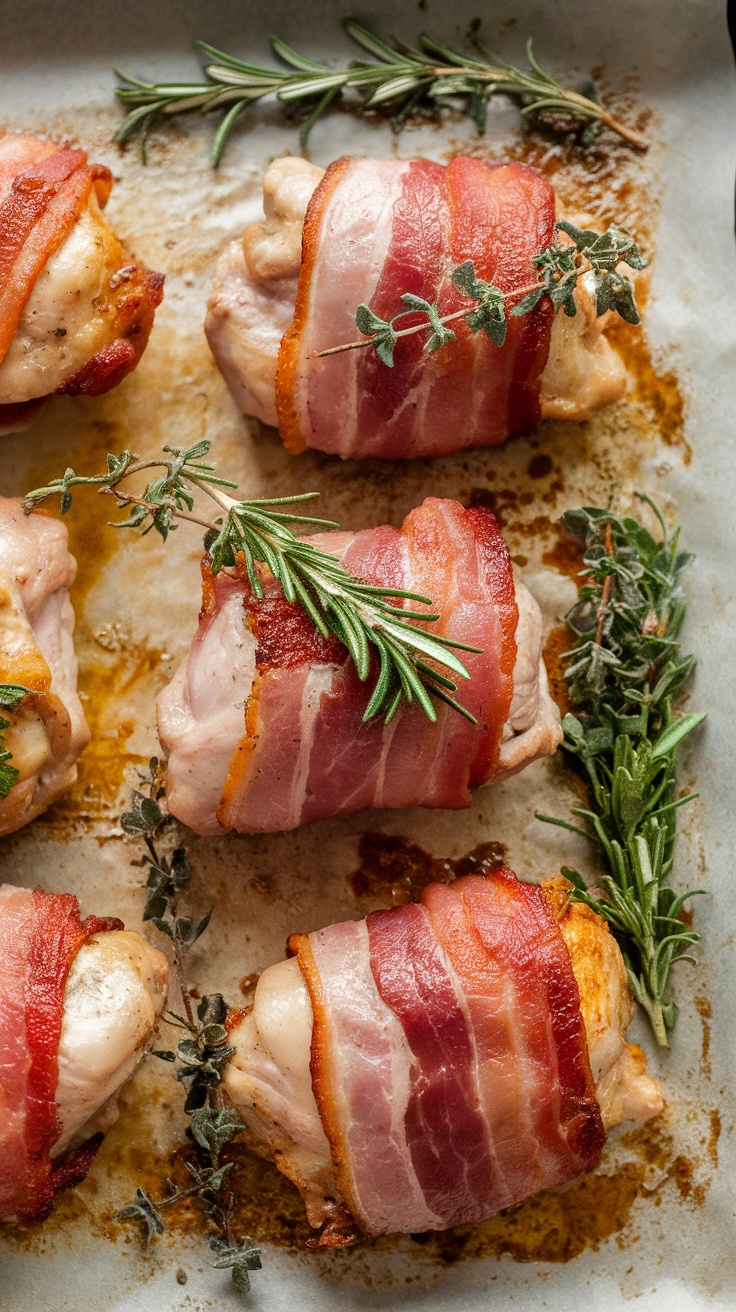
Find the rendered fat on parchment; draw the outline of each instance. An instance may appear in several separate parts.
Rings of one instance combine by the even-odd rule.
[[[80,142],[119,176],[109,216],[140,257],[167,273],[166,298],[140,370],[112,397],[51,406],[30,434],[3,440],[0,450],[0,495],[17,494],[74,464],[89,470],[125,444],[142,452],[210,436],[217,461],[255,495],[320,489],[326,512],[352,528],[400,518],[427,493],[467,498],[474,487],[515,488],[533,453],[546,452],[564,473],[564,487],[543,506],[546,515],[640,485],[678,510],[686,543],[699,554],[688,581],[692,606],[684,641],[701,655],[691,705],[712,710],[708,728],[682,762],[683,783],[696,782],[702,799],[683,821],[676,881],[709,890],[696,909],[703,965],[675,977],[681,1016],[671,1052],[658,1062],[670,1100],[669,1127],[683,1155],[696,1155],[707,1112],[719,1104],[724,1126],[732,1125],[736,1048],[730,864],[733,689],[736,351],[733,195],[736,92],[723,6],[713,1],[619,5],[503,3],[484,19],[485,42],[521,62],[526,34],[533,31],[538,56],[571,83],[601,63],[614,89],[636,68],[634,98],[654,110],[653,149],[640,166],[660,204],[646,333],[684,381],[692,462],[685,466],[681,449],[650,441],[637,453],[624,432],[635,402],[577,432],[561,424],[494,452],[471,452],[426,466],[356,468],[309,453],[293,461],[272,433],[255,432],[237,413],[212,362],[201,330],[211,268],[220,249],[260,214],[260,175],[270,158],[297,147],[295,131],[267,108],[236,134],[216,175],[206,161],[213,124],[181,123],[153,147],[145,170],[132,147],[121,157],[108,141],[120,117],[111,103],[112,65],[156,78],[197,77],[194,38],[262,60],[271,30],[313,55],[353,56],[337,25],[346,10],[328,0],[297,12],[286,0],[267,5],[181,3],[63,6],[6,0],[0,15],[0,122],[9,129],[52,132]],[[199,607],[197,534],[181,528],[166,549],[104,530],[87,509],[70,525],[73,549],[86,556],[76,597],[82,692],[87,696],[95,740],[70,800],[0,847],[0,878],[76,892],[85,911],[120,915],[135,929],[143,902],[138,849],[118,836],[123,766],[155,751],[154,698],[188,644]],[[726,1132],[702,1207],[690,1211],[670,1189],[658,1208],[638,1202],[621,1249],[613,1240],[563,1266],[485,1258],[445,1267],[407,1237],[325,1261],[318,1256],[267,1246],[249,1304],[256,1309],[439,1308],[612,1309],[636,1298],[639,1310],[732,1307],[734,1151]],[[211,928],[192,955],[191,974],[199,986],[239,1000],[239,980],[282,956],[286,934],[364,912],[345,877],[357,864],[358,836],[369,829],[405,835],[436,854],[458,855],[491,838],[504,842],[519,874],[538,878],[590,857],[571,837],[533,820],[535,807],[564,815],[571,799],[557,764],[545,762],[477,798],[469,812],[365,815],[316,825],[294,835],[191,842],[194,909],[216,905]],[[84,1186],[36,1241],[2,1244],[0,1308],[36,1312],[142,1312],[238,1305],[224,1274],[210,1271],[205,1240],[166,1236],[146,1259],[128,1231],[112,1246],[94,1221],[128,1200],[134,1186],[121,1165],[131,1136],[161,1154],[184,1133],[179,1096],[167,1068],[148,1064]],[[498,103],[482,140],[467,123],[409,132],[396,141],[387,129],[338,114],[317,127],[311,157],[322,166],[344,152],[434,156],[465,147],[498,157],[518,135],[517,112]],[[390,6],[383,0],[363,15],[380,31],[413,40],[419,27],[458,43],[478,10],[465,0],[452,10]],[[508,534],[551,623],[560,618],[573,587],[541,563],[543,543],[523,529],[540,509],[531,505]],[[696,991],[712,1003],[711,1079],[703,1069]],[[612,1140],[606,1160],[612,1171],[628,1149]]]

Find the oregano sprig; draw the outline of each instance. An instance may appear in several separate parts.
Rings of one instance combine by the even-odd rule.
[[[678,713],[675,705],[693,668],[694,656],[680,653],[679,637],[687,606],[680,576],[693,557],[681,549],[679,528],[670,532],[660,511],[648,497],[638,494],[654,514],[661,536],[655,537],[638,519],[591,507],[567,512],[562,523],[585,545],[578,601],[566,619],[576,643],[563,657],[572,711],[563,719],[563,750],[582,765],[591,789],[590,805],[573,807],[580,824],[543,815],[537,817],[590,839],[603,857],[607,871],[592,892],[580,871],[565,867],[562,872],[573,884],[572,896],[605,917],[621,947],[632,992],[647,1014],[659,1044],[668,1046],[667,1032],[676,1022],[677,1008],[666,992],[671,968],[676,961],[694,961],[690,950],[699,938],[683,915],[685,904],[702,889],[677,893],[670,885],[677,835],[677,810],[697,795],[678,796],[676,762],[678,745],[705,719],[704,713]]]
[[[160,457],[140,461],[128,451],[107,457],[107,471],[97,476],[78,475],[70,468],[47,486],[29,493],[23,503],[26,514],[53,495],[60,495],[62,513],[68,513],[76,486],[92,485],[115,497],[119,506],[131,508],[128,518],[113,527],[140,529],[144,535],[154,529],[165,542],[179,520],[194,522],[207,530],[204,541],[214,575],[224,568],[244,567],[256,599],[265,596],[259,566],[265,566],[281,586],[286,600],[300,606],[324,639],[332,635],[346,648],[361,682],[374,681],[363,719],[381,716],[389,723],[402,703],[417,703],[432,722],[437,719],[436,700],[442,700],[475,724],[475,718],[454,697],[458,678],[469,678],[468,671],[454,651],[478,652],[477,648],[422,627],[439,619],[428,597],[406,590],[372,585],[346,571],[332,554],[296,536],[290,525],[336,528],[335,522],[303,514],[300,507],[320,494],[306,493],[283,498],[236,500],[224,492],[238,485],[218,475],[215,466],[204,461],[211,445],[205,439],[188,448],[165,446]],[[138,496],[121,485],[134,474],[152,469],[164,470]],[[221,513],[213,521],[194,515],[195,497],[201,493],[213,500]]]
[[[577,90],[566,88],[541,67],[534,54],[531,38],[527,43],[528,68],[522,69],[486,52],[476,41],[476,59],[459,53],[422,33],[416,49],[397,41],[390,45],[350,18],[344,24],[345,32],[371,58],[361,58],[340,69],[301,55],[277,37],[271,37],[272,50],[285,68],[263,67],[236,58],[202,41],[197,43],[207,58],[204,83],[154,83],[117,71],[121,82],[116,94],[130,109],[114,138],[120,142],[139,136],[144,153],[148,133],[156,122],[188,111],[223,111],[212,149],[212,163],[217,166],[232,129],[241,114],[263,98],[274,97],[286,109],[304,107],[307,112],[300,129],[300,143],[305,146],[314,124],[338,101],[356,104],[367,114],[388,105],[393,109],[393,129],[400,132],[411,115],[434,116],[442,105],[460,106],[483,133],[490,99],[500,94],[515,99],[522,115],[536,114],[553,126],[581,127],[581,144],[590,145],[604,125],[636,148],[647,149],[643,136],[613,116],[599,101],[594,83],[589,80]]]
[[[507,292],[477,276],[473,261],[467,259],[449,274],[456,289],[475,304],[440,316],[439,304],[406,292],[398,297],[404,308],[388,319],[381,318],[364,302],[356,308],[355,323],[363,338],[319,351],[318,356],[325,357],[371,346],[386,367],[394,366],[394,352],[398,339],[426,332],[423,350],[432,353],[456,339],[456,333],[446,325],[462,319],[474,334],[482,330],[496,346],[502,347],[506,339],[509,316],[518,317],[529,313],[546,295],[556,312],[560,308],[571,318],[578,312],[574,294],[581,275],[591,273],[598,316],[612,310],[631,325],[640,323],[632,282],[616,267],[621,263],[642,271],[648,264],[633,236],[613,223],[603,233],[581,228],[561,219],[555,227],[571,239],[567,244],[556,240],[531,260],[538,277],[531,283]],[[397,326],[410,316],[414,321],[406,327]]]
[[[14,712],[31,690],[21,685],[5,683],[0,683],[0,800],[7,798],[11,790],[18,781],[19,773],[16,767],[10,764],[13,754],[6,748],[4,735],[6,730],[11,727],[11,723],[2,713],[3,711]]]
[[[230,1270],[235,1287],[245,1294],[250,1289],[250,1272],[261,1268],[260,1251],[250,1238],[235,1235],[233,1225],[235,1198],[228,1179],[234,1163],[222,1160],[223,1149],[244,1127],[236,1111],[225,1103],[220,1087],[225,1064],[233,1052],[225,1022],[230,1009],[221,994],[205,995],[196,1002],[186,972],[186,953],[208,926],[210,913],[197,920],[179,913],[178,900],[191,879],[184,848],[178,845],[169,857],[160,850],[159,838],[172,819],[161,805],[165,792],[160,780],[158,758],[151,758],[147,772],[139,772],[141,787],[132,791],[130,808],[121,818],[121,827],[129,836],[144,840],[148,856],[147,900],[142,919],[150,922],[171,941],[184,1014],[166,1011],[163,1020],[185,1033],[175,1050],[155,1050],[153,1056],[176,1065],[176,1079],[186,1087],[184,1110],[190,1116],[189,1133],[197,1151],[197,1160],[184,1163],[192,1183],[181,1189],[169,1178],[165,1195],[155,1201],[145,1189],[138,1187],[133,1200],[116,1213],[118,1219],[139,1222],[147,1245],[166,1229],[162,1211],[187,1198],[196,1198],[203,1213],[217,1229],[209,1243],[216,1255],[213,1268]]]

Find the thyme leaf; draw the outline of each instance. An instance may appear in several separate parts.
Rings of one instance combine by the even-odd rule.
[[[646,1011],[659,1045],[668,1046],[667,1032],[677,1021],[677,1007],[667,994],[670,969],[678,961],[693,961],[691,950],[699,937],[682,913],[686,903],[703,889],[678,893],[669,884],[675,853],[678,809],[697,795],[677,793],[676,757],[679,745],[706,717],[701,713],[679,714],[675,705],[693,668],[694,656],[681,653],[679,638],[687,606],[680,576],[693,557],[680,547],[680,529],[669,531],[660,511],[648,497],[638,494],[653,512],[660,530],[657,537],[635,518],[591,507],[567,512],[562,522],[585,546],[578,600],[566,619],[575,643],[564,657],[572,711],[563,719],[563,750],[582,765],[591,790],[591,805],[572,808],[578,823],[541,815],[537,817],[588,838],[603,856],[607,872],[592,890],[579,871],[565,867],[562,872],[572,884],[572,899],[586,904],[605,918],[621,946],[633,995]]]
[[[633,325],[640,322],[632,282],[619,271],[622,263],[638,271],[649,265],[634,238],[623,229],[612,223],[604,233],[580,229],[561,219],[555,229],[566,234],[571,240],[563,244],[557,238],[532,259],[536,280],[531,284],[506,292],[477,276],[473,261],[467,260],[453,270],[449,276],[455,288],[475,305],[440,315],[438,303],[406,293],[398,297],[405,307],[388,320],[381,318],[364,302],[356,308],[355,323],[363,338],[319,351],[319,358],[372,346],[385,366],[394,367],[394,352],[398,339],[427,332],[423,350],[433,352],[457,338],[447,324],[463,320],[474,334],[482,330],[496,346],[502,347],[506,339],[509,315],[517,318],[531,312],[546,295],[556,312],[561,307],[567,316],[574,317],[578,311],[574,295],[580,276],[590,273],[596,297],[596,312],[599,316],[611,310]],[[406,327],[397,327],[409,315],[415,320]],[[509,310],[506,302],[515,302]]]
[[[218,1255],[217,1260],[212,1264],[215,1269],[230,1269],[232,1274],[232,1281],[238,1291],[242,1293],[248,1293],[250,1289],[250,1272],[262,1269],[260,1250],[248,1237],[238,1244],[229,1245],[214,1237],[210,1242],[210,1246]]]
[[[333,522],[302,513],[302,505],[317,498],[317,492],[281,498],[236,500],[223,489],[237,489],[236,483],[219,476],[214,465],[204,461],[211,444],[203,440],[188,448],[165,446],[161,456],[141,461],[127,451],[107,457],[107,472],[94,476],[78,475],[69,467],[63,476],[28,494],[23,503],[26,514],[53,495],[60,495],[62,514],[71,508],[74,488],[90,484],[115,498],[118,506],[130,508],[128,518],[113,527],[137,529],[144,535],[154,529],[165,542],[180,520],[194,522],[206,530],[204,543],[214,575],[224,568],[245,568],[253,594],[260,600],[265,593],[258,565],[268,569],[281,586],[286,600],[301,607],[323,637],[333,636],[345,647],[361,681],[374,683],[363,720],[382,715],[388,722],[403,702],[416,702],[433,722],[437,717],[436,701],[444,702],[475,724],[475,718],[454,697],[458,680],[471,677],[456,652],[479,650],[423,626],[438,619],[430,598],[404,590],[373,586],[347,572],[333,555],[296,536],[290,525],[336,528]],[[132,808],[121,821],[128,833],[144,835],[157,821],[154,796],[137,801],[134,793]],[[165,471],[151,480],[139,497],[122,485],[132,475],[153,469]],[[212,521],[193,514],[199,493],[211,498],[220,513]],[[445,330],[437,320],[431,331],[441,336]]]
[[[340,70],[302,56],[277,37],[270,38],[273,51],[284,67],[264,67],[245,62],[202,42],[197,43],[207,59],[204,71],[207,81],[199,83],[154,83],[116,71],[120,81],[115,93],[130,110],[114,137],[120,143],[138,136],[144,158],[147,135],[156,123],[184,112],[223,111],[210,156],[216,167],[238,117],[263,98],[274,97],[286,109],[302,107],[307,112],[300,131],[300,144],[305,147],[312,127],[340,99],[347,103],[357,94],[359,107],[365,114],[390,105],[394,130],[400,132],[411,115],[436,116],[439,106],[460,106],[482,133],[485,129],[489,100],[501,94],[515,99],[523,116],[535,114],[553,127],[581,127],[580,143],[589,145],[604,125],[635,147],[646,150],[646,139],[609,113],[598,101],[595,85],[589,81],[577,90],[566,88],[541,67],[534,54],[531,38],[527,44],[527,68],[519,68],[477,47],[482,59],[465,56],[421,33],[416,49],[399,42],[389,45],[364,26],[349,18],[344,24],[345,32],[369,58],[358,58]]]
[[[12,753],[6,748],[4,735],[6,730],[11,727],[11,722],[0,713],[0,800],[7,798],[11,790],[18,781],[19,773],[16,767],[10,764]],[[30,690],[22,685],[4,683],[0,683],[0,711],[15,711]]]
[[[117,1210],[117,1220],[133,1220],[141,1226],[146,1247],[166,1229],[162,1211],[185,1199],[196,1198],[201,1210],[218,1232],[209,1243],[218,1256],[212,1267],[230,1270],[234,1287],[241,1293],[249,1292],[251,1271],[261,1269],[260,1250],[249,1237],[238,1237],[233,1230],[235,1199],[229,1178],[234,1162],[221,1160],[224,1148],[245,1126],[234,1109],[225,1105],[220,1087],[224,1066],[235,1049],[229,1044],[226,1020],[230,1009],[221,994],[205,995],[196,1003],[186,975],[186,952],[208,925],[209,913],[198,921],[178,914],[178,897],[191,878],[184,848],[176,847],[169,856],[160,851],[159,839],[172,820],[161,804],[165,793],[160,780],[158,759],[152,756],[146,772],[139,772],[140,788],[132,789],[130,810],[120,820],[125,833],[144,841],[149,858],[148,891],[143,917],[168,936],[172,944],[185,1015],[166,1011],[163,1020],[187,1033],[175,1050],[154,1050],[152,1056],[176,1066],[176,1080],[187,1087],[184,1109],[190,1118],[189,1134],[197,1150],[197,1160],[184,1163],[192,1183],[182,1189],[168,1179],[168,1193],[155,1201],[142,1187],[137,1188],[132,1202]]]

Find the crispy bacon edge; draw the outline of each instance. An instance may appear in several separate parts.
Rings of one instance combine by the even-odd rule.
[[[26,1223],[41,1222],[49,1215],[60,1192],[82,1181],[102,1140],[102,1135],[96,1135],[57,1162],[51,1159],[50,1152],[60,1132],[55,1097],[58,1074],[58,1049],[63,1018],[63,996],[70,968],[79,949],[95,934],[124,929],[123,922],[116,918],[89,916],[82,921],[76,897],[65,894],[51,894],[38,887],[32,892],[34,920],[31,954],[27,969],[25,1009],[27,1040],[32,1063],[28,1076],[25,1138],[32,1169],[32,1178],[23,1186],[31,1185],[31,1196],[19,1210],[18,1219]]]
[[[282,340],[278,356],[275,393],[279,430],[284,445],[292,454],[298,454],[307,449],[307,442],[302,431],[295,399],[301,351],[301,334],[306,326],[310,311],[311,282],[319,251],[321,228],[324,210],[352,161],[350,157],[344,156],[330,164],[310,199],[303,226],[301,262],[293,320]]]

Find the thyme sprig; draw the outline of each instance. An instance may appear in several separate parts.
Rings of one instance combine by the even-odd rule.
[[[666,995],[670,970],[675,961],[694,961],[690,949],[699,940],[683,913],[685,904],[702,889],[677,894],[669,883],[676,847],[677,810],[697,794],[677,795],[676,759],[678,746],[705,718],[704,714],[682,714],[673,709],[693,668],[694,656],[681,653],[679,640],[686,604],[680,576],[693,557],[680,547],[680,530],[669,531],[660,511],[648,497],[638,494],[655,515],[661,535],[658,540],[637,519],[590,507],[568,512],[562,519],[568,530],[585,544],[583,578],[577,602],[566,619],[576,640],[573,649],[562,657],[573,711],[565,716],[563,750],[583,766],[591,789],[591,805],[572,808],[582,825],[544,815],[537,817],[588,838],[603,856],[607,871],[598,882],[601,888],[590,890],[579,871],[565,867],[562,872],[573,884],[572,896],[605,917],[621,947],[633,995],[646,1011],[659,1045],[668,1046],[667,1032],[675,1025],[678,1008]]]
[[[0,683],[0,800],[7,798],[11,790],[18,781],[19,775],[17,768],[9,763],[12,759],[12,754],[5,746],[5,731],[12,726],[1,712],[5,711],[14,712],[30,690],[23,686],[15,684]]]
[[[286,108],[302,106],[308,111],[300,129],[300,143],[305,146],[313,126],[335,102],[353,92],[362,111],[370,112],[389,105],[394,111],[392,125],[398,133],[411,115],[433,115],[441,105],[460,105],[483,133],[490,99],[500,94],[515,98],[523,115],[536,114],[555,125],[582,127],[581,142],[588,146],[604,125],[636,148],[647,149],[646,138],[610,114],[598,101],[595,85],[589,80],[578,90],[567,89],[542,68],[535,57],[531,37],[526,45],[528,67],[522,70],[475,45],[482,59],[467,57],[421,33],[417,50],[396,40],[391,46],[351,18],[344,23],[345,32],[370,58],[359,58],[340,70],[304,57],[275,36],[270,39],[274,53],[286,68],[261,67],[238,59],[203,42],[196,43],[208,59],[205,67],[206,83],[154,83],[116,71],[121,81],[116,94],[131,109],[115,135],[117,142],[140,136],[143,150],[148,132],[159,119],[190,111],[224,111],[212,145],[212,164],[217,165],[237,118],[255,103],[271,95]]]
[[[163,1061],[177,1064],[176,1079],[187,1088],[184,1109],[190,1118],[189,1133],[197,1149],[197,1161],[184,1163],[192,1183],[180,1189],[169,1178],[165,1197],[155,1200],[142,1187],[137,1188],[133,1201],[117,1211],[117,1219],[135,1221],[141,1224],[147,1245],[166,1229],[162,1211],[187,1198],[196,1198],[203,1213],[218,1230],[210,1239],[210,1246],[217,1255],[213,1268],[231,1270],[233,1284],[243,1294],[250,1289],[250,1271],[261,1269],[260,1250],[249,1238],[238,1238],[233,1229],[235,1198],[228,1179],[234,1163],[221,1160],[224,1147],[245,1127],[236,1112],[224,1102],[220,1086],[225,1063],[233,1052],[224,1021],[230,1009],[220,994],[206,995],[196,1002],[186,974],[186,953],[208,926],[210,913],[198,920],[179,914],[178,900],[191,878],[184,849],[178,846],[169,858],[159,850],[158,839],[171,820],[161,805],[165,790],[160,782],[158,759],[153,757],[146,773],[139,772],[142,788],[132,790],[130,810],[122,815],[121,826],[128,835],[144,840],[149,860],[148,895],[142,919],[155,925],[172,943],[184,1014],[166,1011],[163,1019],[186,1032],[174,1050],[158,1050],[152,1054]]]
[[[453,270],[450,277],[455,289],[475,304],[440,316],[439,304],[409,293],[398,297],[405,308],[387,320],[380,317],[365,302],[358,305],[355,317],[356,326],[363,335],[361,339],[323,350],[317,354],[322,357],[372,346],[385,366],[393,367],[396,343],[401,338],[420,333],[428,333],[423,349],[431,354],[456,339],[456,333],[446,325],[462,319],[474,334],[482,330],[496,346],[502,347],[506,339],[509,316],[518,317],[527,314],[546,296],[556,311],[561,308],[567,316],[574,317],[578,313],[574,295],[579,278],[585,273],[591,273],[598,317],[610,310],[632,325],[640,322],[631,280],[618,270],[617,265],[625,264],[636,270],[643,270],[649,264],[635,240],[623,229],[612,223],[603,234],[560,220],[555,227],[572,239],[563,245],[557,239],[531,260],[537,275],[534,282],[508,292],[478,277],[472,260],[465,261]],[[408,327],[396,327],[409,316],[415,321]]]
[[[405,590],[371,585],[347,572],[333,555],[297,537],[289,526],[295,524],[336,529],[334,522],[274,507],[298,507],[317,498],[318,493],[306,493],[283,498],[235,500],[223,491],[238,485],[218,475],[214,465],[203,461],[211,448],[207,440],[186,448],[164,446],[162,456],[141,461],[128,451],[107,457],[107,472],[96,476],[77,475],[72,468],[46,486],[28,494],[23,503],[26,514],[51,496],[60,495],[62,513],[69,512],[73,488],[90,484],[114,496],[119,506],[131,508],[129,518],[112,526],[157,532],[165,541],[179,519],[195,523],[206,529],[205,542],[213,573],[243,564],[256,599],[265,596],[257,565],[265,566],[279,583],[288,602],[299,604],[324,639],[332,635],[346,648],[362,683],[375,679],[363,720],[382,715],[388,724],[403,702],[417,702],[431,721],[437,720],[434,699],[442,700],[475,724],[475,718],[451,695],[458,690],[455,678],[470,678],[467,670],[453,650],[477,652],[476,648],[419,626],[438,620],[430,598]],[[120,485],[132,475],[152,469],[164,469],[138,496]],[[223,513],[213,521],[192,514],[196,493],[205,493]],[[408,601],[430,609],[407,608]]]

